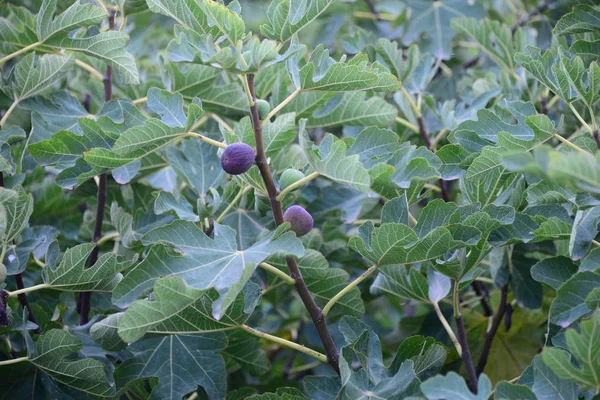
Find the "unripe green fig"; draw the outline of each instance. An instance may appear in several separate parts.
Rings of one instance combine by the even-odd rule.
[[[291,168],[285,170],[281,175],[279,181],[281,189],[284,189],[304,178],[305,176],[301,171]]]
[[[0,284],[4,282],[7,276],[7,270],[6,266],[2,263],[0,263]]]
[[[267,117],[271,110],[271,105],[267,101],[262,99],[258,99],[256,102],[257,107],[260,118],[263,119]]]

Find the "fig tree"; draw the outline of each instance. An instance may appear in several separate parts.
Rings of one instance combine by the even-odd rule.
[[[255,161],[255,156],[254,149],[250,146],[244,143],[234,143],[227,146],[224,151],[221,159],[221,163],[223,170],[232,175],[238,175],[248,171]]]
[[[310,232],[313,227],[314,222],[313,218],[303,207],[296,205],[290,207],[285,211],[284,216],[284,221],[291,223],[291,230],[295,232],[297,236],[302,236]]]
[[[290,168],[285,170],[281,175],[279,181],[281,189],[284,189],[300,180],[306,176],[300,171],[295,169]]]
[[[265,100],[259,98],[256,102],[257,107],[260,118],[262,119],[266,118],[269,113],[271,109],[270,103]]]

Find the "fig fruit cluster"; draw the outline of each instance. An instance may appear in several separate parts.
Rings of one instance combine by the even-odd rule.
[[[297,205],[295,205],[288,208],[285,212],[283,217],[285,222],[289,222],[291,225],[291,230],[295,232],[297,236],[302,236],[308,233],[312,230],[314,223],[313,217],[302,207]]]
[[[251,168],[255,160],[255,156],[254,149],[250,146],[244,143],[233,143],[226,147],[222,155],[221,164],[224,171],[232,175],[238,175],[246,172]]]

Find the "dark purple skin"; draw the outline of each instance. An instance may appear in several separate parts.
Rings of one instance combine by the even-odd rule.
[[[255,160],[255,156],[254,149],[249,145],[242,143],[234,143],[227,146],[224,151],[221,160],[223,170],[232,175],[238,175],[244,173],[250,169]]]
[[[290,207],[285,211],[284,216],[284,221],[291,223],[291,230],[295,232],[297,236],[302,236],[310,232],[313,227],[314,221],[312,216],[305,209],[300,206],[295,205]]]

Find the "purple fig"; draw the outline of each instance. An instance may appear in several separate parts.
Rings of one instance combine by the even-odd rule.
[[[295,232],[297,236],[302,236],[310,232],[313,227],[314,221],[312,216],[305,209],[300,206],[295,205],[290,207],[285,211],[284,216],[284,221],[291,223],[291,230]]]
[[[242,143],[234,143],[227,146],[224,151],[221,160],[223,170],[232,175],[238,175],[248,171],[255,161],[255,156],[254,149],[249,145]]]

